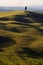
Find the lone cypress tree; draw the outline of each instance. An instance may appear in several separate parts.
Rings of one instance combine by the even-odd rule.
[[[25,6],[25,11],[27,11],[27,6]]]

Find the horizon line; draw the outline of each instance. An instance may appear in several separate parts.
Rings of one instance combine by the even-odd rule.
[[[26,7],[24,6],[0,6],[1,7]],[[43,6],[26,6],[29,7],[43,7]]]

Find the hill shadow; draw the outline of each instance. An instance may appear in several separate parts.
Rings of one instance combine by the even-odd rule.
[[[26,20],[26,16],[22,15],[16,15],[12,17],[15,17],[11,20],[23,23],[31,23],[33,22],[27,19]]]
[[[14,27],[9,29],[8,30],[8,31],[20,33],[21,31]]]
[[[39,34],[43,35],[43,29],[39,29],[41,28],[39,26],[31,25],[31,22],[30,24],[20,23],[10,23],[12,24],[16,24],[28,26],[30,28],[31,27],[36,30]],[[41,26],[42,26],[42,25],[41,24]]]
[[[35,21],[41,23],[43,23],[43,14],[33,12],[29,11],[25,13],[29,16],[29,12],[31,16],[34,20]]]
[[[5,25],[7,24],[1,23],[0,24],[0,29],[7,30],[7,27]]]
[[[32,26],[30,22],[30,24],[20,23],[11,23],[9,24],[14,24],[23,25],[34,28],[38,33],[43,35],[43,29],[40,29],[40,27],[33,25]],[[6,24],[0,24],[0,29],[1,29],[13,32],[21,33],[21,30],[20,30],[15,27],[13,27],[9,29],[4,25]],[[42,25],[41,24],[41,26],[42,26]]]
[[[27,23],[31,23],[35,21],[41,23],[43,23],[43,14],[38,13],[29,11],[24,12],[27,14],[25,15],[13,15],[11,19],[8,18],[10,17],[4,17],[0,18],[0,21],[9,21],[9,20],[21,22]],[[33,19],[35,20],[33,21],[29,21],[31,20],[26,19],[26,16],[28,18],[29,17]]]
[[[12,18],[10,18],[14,21],[17,21],[17,23],[14,22],[10,24],[17,24],[22,25],[29,26],[35,29],[40,33],[43,34],[43,29],[40,29],[39,27],[29,24],[34,22],[27,19],[26,18],[26,17],[30,17],[29,16],[31,17],[32,16],[32,19],[33,17],[35,21],[40,23],[41,25],[43,22],[43,14],[33,12],[27,11],[26,14],[28,15],[15,15],[14,17],[14,14]],[[8,30],[6,26],[1,24],[0,27],[0,29],[6,30],[14,32],[19,32],[17,33],[21,32],[21,31],[15,28],[14,27]],[[2,21],[6,20],[5,21],[10,19],[6,18],[8,17],[4,17],[0,18],[0,20],[4,20]],[[28,14],[30,13],[31,15],[31,16]]]
[[[9,29],[5,26],[6,25],[2,23],[1,25],[0,23],[0,29],[7,30],[8,31],[20,33],[21,31],[18,29],[14,27],[13,27]]]
[[[43,58],[43,50],[42,53],[35,50],[31,50],[33,49],[26,47],[24,48],[20,48],[23,50],[15,52],[17,53],[19,57],[24,57],[23,54],[26,54],[25,58],[26,57],[37,58]]]
[[[24,25],[28,26],[29,25],[22,22],[20,22],[14,23],[16,22],[12,22],[9,24],[15,24],[20,25]]]
[[[38,32],[43,35],[43,29],[40,29],[40,27],[33,25],[30,24],[29,26],[33,28]]]
[[[0,17],[0,21],[9,21],[9,18],[7,17],[2,17],[1,19]]]
[[[6,37],[2,36],[0,36],[0,48],[2,48],[10,46],[17,43],[16,42],[16,41],[11,39],[11,38]]]
[[[21,23],[34,23],[35,22],[35,23],[38,22],[38,23],[43,23],[43,14],[40,14],[40,13],[30,12],[30,11],[25,12],[26,13],[26,15],[15,15],[15,16],[13,15],[13,18],[12,19],[13,21],[21,22]],[[29,18],[29,17],[33,19],[33,21],[29,20],[29,19],[26,19],[27,16]],[[35,22],[35,21],[37,21]]]

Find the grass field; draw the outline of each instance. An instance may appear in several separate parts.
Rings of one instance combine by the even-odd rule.
[[[43,14],[42,13],[38,13],[27,11],[28,12],[22,11],[14,11],[10,12],[0,12],[0,65],[43,65]]]

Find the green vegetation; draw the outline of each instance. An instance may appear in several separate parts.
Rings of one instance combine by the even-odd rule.
[[[28,11],[27,12],[21,11],[14,11],[10,12],[0,12],[0,65],[43,65],[43,14],[39,13],[36,13]]]

